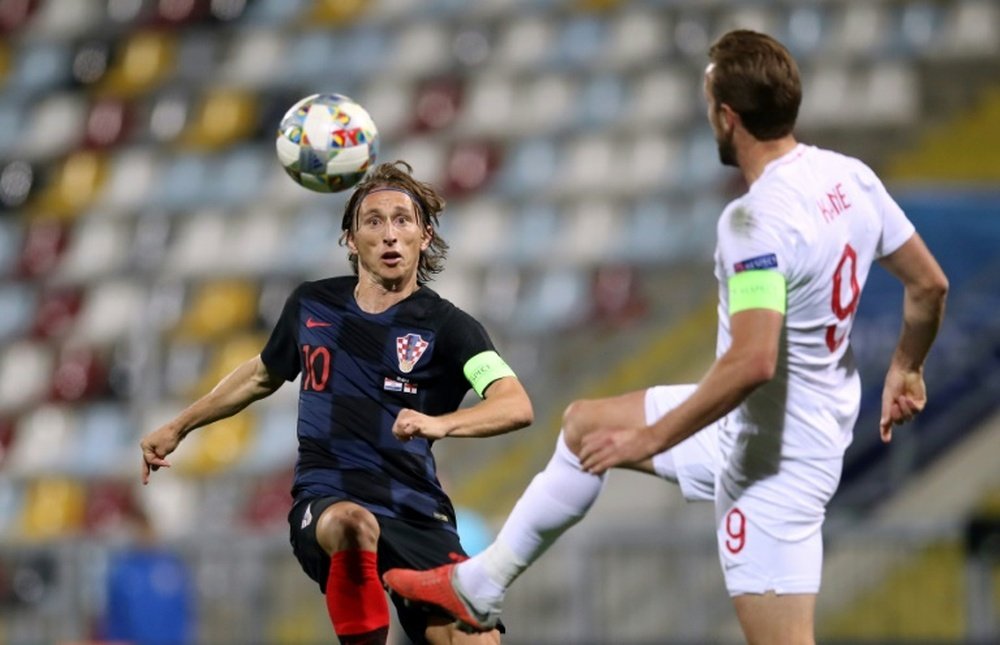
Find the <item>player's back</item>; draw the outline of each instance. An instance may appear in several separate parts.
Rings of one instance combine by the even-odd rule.
[[[738,256],[747,245],[740,237],[752,238],[749,248],[766,251],[774,267],[785,276],[787,291],[784,341],[776,377],[749,399],[745,407],[754,416],[769,424],[780,422],[763,413],[753,414],[755,405],[775,413],[783,408],[782,424],[809,429],[806,433],[785,433],[786,454],[839,454],[847,446],[860,403],[860,386],[848,338],[872,262],[909,239],[913,229],[872,170],[858,160],[833,152],[800,144],[793,151],[770,163],[745,196],[730,205],[720,222],[720,251],[724,256],[727,243]],[[751,222],[741,230],[740,218]],[[786,402],[783,406],[771,405],[778,400]],[[759,255],[748,260],[759,262]]]

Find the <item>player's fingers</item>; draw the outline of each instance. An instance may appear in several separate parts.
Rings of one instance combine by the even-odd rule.
[[[892,419],[887,417],[883,417],[880,421],[880,436],[883,443],[890,443],[892,439]]]
[[[142,467],[141,480],[143,485],[149,484],[148,483],[150,475],[150,467],[144,456],[142,463]]]
[[[901,395],[896,398],[895,404],[898,408],[900,412],[900,421],[901,423],[909,420],[913,416],[914,412],[910,405],[908,397]]]

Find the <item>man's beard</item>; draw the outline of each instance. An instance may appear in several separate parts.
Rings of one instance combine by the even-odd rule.
[[[720,162],[726,166],[738,166],[736,150],[733,140],[734,138],[734,130],[730,130],[729,133],[720,137],[717,136],[717,143]]]

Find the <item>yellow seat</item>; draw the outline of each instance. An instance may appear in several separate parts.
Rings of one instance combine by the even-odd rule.
[[[315,0],[311,8],[303,14],[303,23],[310,25],[316,25],[341,26],[353,23],[362,15],[370,3],[365,0]]]
[[[29,485],[26,492],[21,524],[23,536],[30,540],[41,540],[67,537],[82,527],[85,511],[86,493],[81,483],[68,479],[54,478],[38,480]]]
[[[107,176],[107,162],[103,154],[92,151],[80,151],[69,155],[58,168],[53,181],[39,196],[35,211],[36,216],[45,217],[55,217],[61,219],[71,219],[91,204],[98,196]]]
[[[134,34],[125,43],[121,53],[98,87],[100,91],[124,97],[133,97],[143,94],[163,81],[173,69],[176,52],[176,37],[168,31],[147,31]]]
[[[211,475],[231,467],[246,453],[251,441],[256,423],[255,415],[252,410],[245,410],[236,415],[219,421],[196,432],[200,435],[194,446],[190,446],[183,460],[177,461],[179,472],[199,476]]]
[[[209,363],[191,394],[193,396],[199,396],[209,391],[223,378],[247,360],[260,353],[267,339],[264,334],[250,333],[243,333],[223,342],[209,359]]]
[[[255,319],[258,299],[256,286],[247,281],[234,279],[209,282],[200,285],[193,297],[176,330],[176,335],[183,340],[210,341],[222,338],[236,331],[249,327]]]
[[[180,142],[184,147],[200,150],[215,150],[223,148],[250,137],[255,126],[257,109],[254,96],[249,92],[230,89],[216,89],[209,92],[203,99],[195,117],[182,135]]]

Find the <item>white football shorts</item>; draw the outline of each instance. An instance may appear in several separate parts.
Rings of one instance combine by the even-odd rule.
[[[719,444],[719,424],[715,423],[703,429],[671,449],[653,456],[653,467],[658,476],[678,484],[686,501],[715,501],[718,551],[727,589],[730,595],[761,594],[772,591],[778,594],[817,593],[820,587],[823,549],[821,533],[822,513],[816,519],[815,530],[803,535],[801,523],[790,522],[786,531],[773,520],[773,507],[761,513],[759,507],[767,501],[740,493],[736,500],[727,495],[720,483],[724,461]],[[697,385],[654,386],[647,390],[645,400],[646,424],[652,424],[688,397]]]

